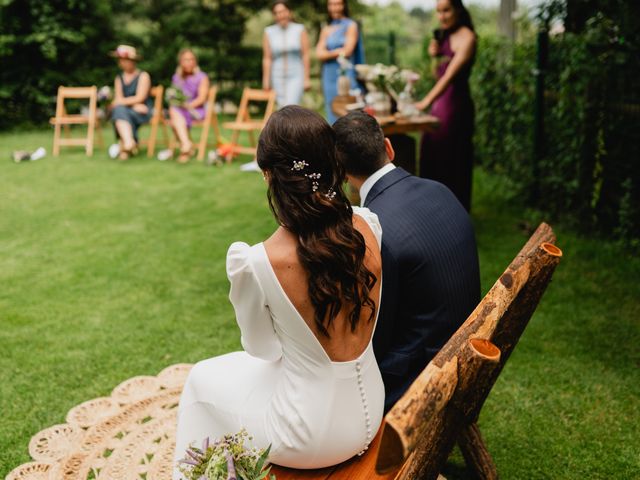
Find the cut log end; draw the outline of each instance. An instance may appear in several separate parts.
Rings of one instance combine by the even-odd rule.
[[[477,338],[470,339],[471,346],[476,353],[488,360],[497,362],[500,358],[501,353],[499,348],[491,342],[489,340]]]
[[[386,474],[401,467],[405,459],[405,453],[402,440],[397,431],[390,425],[385,423],[383,427],[383,431],[377,459],[375,469],[378,474]]]
[[[563,253],[561,249],[551,243],[545,242],[540,245],[540,248],[548,254],[552,256],[558,257],[562,257]]]

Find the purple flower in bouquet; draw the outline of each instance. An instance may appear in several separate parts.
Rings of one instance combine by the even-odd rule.
[[[204,439],[200,449],[192,445],[186,450],[185,458],[179,461],[179,469],[186,480],[275,480],[275,475],[269,473],[271,468],[266,461],[269,453],[270,447],[266,449],[246,448],[244,444],[246,440],[252,440],[244,429],[237,433],[226,435],[212,442],[208,438]]]

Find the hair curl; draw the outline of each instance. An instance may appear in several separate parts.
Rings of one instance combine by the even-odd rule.
[[[328,328],[345,305],[353,305],[348,317],[352,332],[357,328],[363,308],[370,310],[368,321],[374,320],[375,303],[370,297],[370,292],[376,282],[376,277],[364,264],[366,245],[363,235],[354,228],[351,205],[342,188],[345,174],[337,159],[335,135],[332,129],[322,117],[316,113],[298,106],[287,106],[272,115],[260,135],[257,151],[257,160],[260,168],[269,175],[268,199],[271,210],[280,224],[298,237],[297,255],[308,276],[308,293],[315,311],[315,322],[320,332],[329,337]],[[313,181],[304,174],[320,173],[317,190],[313,191]],[[300,170],[293,170],[294,162],[305,161],[305,167]]]

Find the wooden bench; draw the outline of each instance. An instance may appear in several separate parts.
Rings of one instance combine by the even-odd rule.
[[[480,479],[494,479],[498,477],[496,468],[485,446],[476,422],[485,400],[526,326],[543,294],[562,255],[561,250],[554,245],[555,235],[550,227],[543,222],[468,318],[384,418],[382,427],[366,453],[333,467],[314,470],[298,470],[275,466],[272,470],[279,480],[382,480],[437,479],[457,441],[468,466]]]

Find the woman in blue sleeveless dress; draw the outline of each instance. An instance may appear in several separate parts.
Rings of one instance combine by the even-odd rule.
[[[433,39],[429,47],[429,53],[437,62],[436,74],[437,82],[428,94],[416,105],[421,111],[431,107],[431,113],[440,120],[440,126],[436,131],[423,134],[420,159],[420,176],[441,182],[451,190],[466,209],[470,211],[472,182],[473,154],[474,107],[469,86],[469,79],[476,49],[476,37],[470,15],[460,0],[438,0],[436,9],[441,29],[437,31],[439,39]]]
[[[321,31],[316,50],[317,58],[322,62],[322,81],[326,114],[329,124],[333,124],[337,118],[333,112],[331,105],[334,98],[337,94],[337,81],[339,76],[340,66],[338,62],[338,57],[342,56],[352,64],[363,63],[363,51],[357,23],[349,17],[349,10],[347,0],[328,0],[329,23]],[[352,89],[357,88],[355,71],[352,66],[345,73],[350,80]]]
[[[310,88],[310,63],[308,35],[303,24],[292,22],[292,14],[287,2],[283,0],[274,2],[272,12],[276,23],[266,28],[263,37],[263,88],[266,90],[275,89],[278,107],[283,107],[287,105],[296,105],[301,103],[303,92]]]
[[[119,160],[127,160],[131,154],[136,152],[138,142],[137,131],[140,125],[148,122],[151,118],[153,102],[150,96],[151,81],[148,73],[137,68],[137,63],[140,59],[135,48],[127,45],[121,45],[111,54],[118,59],[118,64],[122,71],[116,78],[114,82],[114,99],[111,105],[111,117],[114,124],[116,135],[120,143]]]

